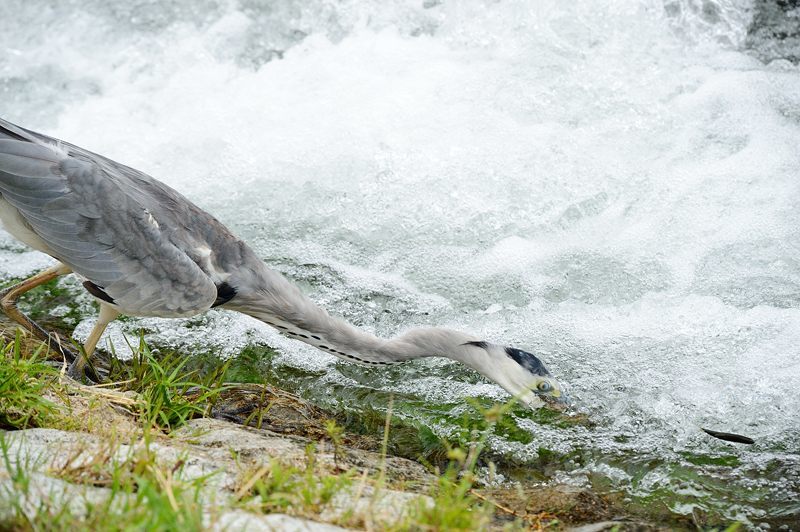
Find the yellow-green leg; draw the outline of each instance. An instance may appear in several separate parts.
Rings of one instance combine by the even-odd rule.
[[[70,362],[76,359],[76,354],[62,344],[57,335],[49,333],[19,310],[17,303],[20,296],[26,292],[57,277],[71,273],[71,269],[67,265],[59,264],[39,273],[17,284],[0,291],[0,307],[7,316],[48,344],[50,348],[56,350]]]
[[[100,303],[100,313],[98,319],[89,336],[84,344],[84,352],[76,357],[68,369],[68,375],[76,380],[80,380],[84,373],[84,368],[87,362],[90,361],[93,354],[100,339],[108,324],[119,316],[119,312],[107,305]]]

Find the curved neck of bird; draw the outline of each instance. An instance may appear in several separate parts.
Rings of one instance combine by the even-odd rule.
[[[301,292],[298,288],[276,272],[266,268],[266,272],[259,272],[259,284],[252,290],[242,291],[225,307],[248,314],[270,325],[288,337],[302,341],[345,360],[372,365],[388,365],[422,357],[441,356],[459,361],[485,374],[487,370],[486,351],[468,342],[480,342],[475,336],[447,329],[437,328],[426,328],[414,329],[392,339],[382,339],[330,315]]]

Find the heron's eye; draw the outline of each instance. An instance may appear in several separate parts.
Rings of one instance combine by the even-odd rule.
[[[551,391],[552,387],[550,383],[546,381],[543,381],[538,384],[537,389],[542,392],[547,392]]]

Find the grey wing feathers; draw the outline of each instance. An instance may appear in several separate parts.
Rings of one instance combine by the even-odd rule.
[[[102,289],[122,312],[139,315],[160,316],[190,315],[209,308],[217,297],[215,284],[188,255],[171,241],[170,235],[163,232],[142,201],[127,192],[132,185],[112,173],[107,160],[101,165],[86,157],[85,152],[75,155],[28,135],[26,131],[9,125],[0,119],[0,196],[18,210],[30,228],[47,246],[47,252]]]

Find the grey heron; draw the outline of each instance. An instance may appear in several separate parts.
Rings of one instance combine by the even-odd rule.
[[[266,266],[253,250],[211,215],[168,186],[139,171],[79,147],[15,125],[0,119],[0,219],[8,232],[23,243],[56,259],[58,264],[0,292],[0,304],[7,315],[62,352],[71,361],[69,375],[82,378],[87,357],[91,357],[106,326],[120,314],[163,318],[192,316],[217,306],[251,315],[288,336],[348,361],[380,367],[428,356],[441,356],[456,360],[480,372],[532,408],[541,406],[542,399],[557,400],[562,396],[561,387],[538,358],[529,352],[492,343],[473,335],[442,328],[418,328],[386,341],[328,314],[279,273]],[[73,272],[99,304],[99,317],[80,354],[52,343],[52,337],[17,308],[17,299],[26,291],[58,277]]]

